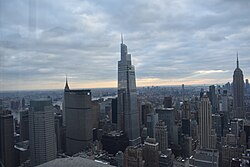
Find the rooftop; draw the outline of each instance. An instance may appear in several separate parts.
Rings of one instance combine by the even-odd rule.
[[[76,167],[107,167],[113,167],[113,166],[105,164],[100,161],[100,162],[95,161],[84,158],[78,157],[72,157],[68,158],[59,158],[48,162],[40,165],[37,167],[52,167],[50,166],[57,167],[67,167],[71,166]]]

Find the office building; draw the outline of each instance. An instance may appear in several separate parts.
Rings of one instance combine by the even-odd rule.
[[[130,145],[134,146],[140,144],[141,140],[140,137],[140,133],[139,112],[137,106],[136,80],[135,79],[135,68],[132,64],[131,59],[131,54],[128,54],[127,50],[127,46],[123,43],[123,38],[122,36],[121,47],[121,59],[118,63],[118,97],[117,101],[118,105],[118,110],[117,125],[118,129],[124,131],[128,136],[130,141]]]
[[[29,140],[29,115],[28,110],[24,111],[21,111],[20,114],[20,133],[21,141]]]
[[[170,96],[166,96],[168,97],[164,97],[164,101],[163,102],[164,108],[172,108],[172,97]]]
[[[119,151],[120,151],[124,152],[126,148],[129,144],[129,140],[126,134],[122,132],[112,131],[106,134],[103,134],[102,137],[101,141],[103,148],[103,150],[106,150],[109,154],[113,154],[114,155]]]
[[[237,118],[243,118],[245,117],[244,106],[244,78],[243,73],[239,66],[238,53],[237,54],[237,66],[234,72],[233,77],[233,108],[234,114],[233,116]]]
[[[125,151],[124,154],[123,163],[123,167],[144,167],[145,161],[143,159],[143,153],[142,148],[138,147],[130,146],[128,146]]]
[[[155,136],[155,126],[158,121],[158,114],[153,112],[151,114],[150,112],[147,116],[147,121],[146,125],[147,129],[147,135],[152,138],[156,137]]]
[[[176,141],[174,139],[175,117],[175,112],[174,108],[164,108],[162,109],[156,109],[156,113],[158,113],[158,116],[159,120],[163,121],[167,125],[168,131],[168,139],[169,143]]]
[[[221,106],[220,111],[225,112],[223,113],[228,113],[228,107],[229,109],[228,104],[229,106],[228,101],[228,97],[227,92],[228,91],[224,90],[222,95],[221,98]]]
[[[182,130],[182,133],[188,136],[191,136],[191,120],[189,119],[183,118],[182,121],[182,128],[181,126]]]
[[[13,117],[10,111],[0,111],[0,160],[3,165],[7,167],[14,167],[16,166],[15,162],[14,145],[14,132]]]
[[[217,111],[217,99],[215,91],[215,85],[211,85],[210,87],[209,85],[209,90],[208,95],[212,108],[212,113],[216,113]]]
[[[62,124],[63,120],[62,115],[60,114],[56,114],[55,117],[55,132],[56,136],[57,152],[59,153],[63,153],[65,150],[64,151],[65,147],[65,139],[64,128]]]
[[[222,166],[230,166],[230,165],[232,158],[241,158],[244,151],[244,147],[240,146],[239,146],[226,145],[222,146]]]
[[[161,153],[166,153],[168,149],[168,136],[167,125],[166,127],[165,122],[161,121],[157,123],[155,127],[155,138],[157,143],[158,141],[159,145],[159,151],[163,152]]]
[[[166,153],[162,154],[160,154],[159,159],[159,167],[172,167],[173,165],[173,158],[174,154],[173,156],[172,151],[171,149],[168,149]]]
[[[112,111],[112,123],[117,124],[117,98],[113,99],[112,99],[111,103]]]
[[[201,99],[201,102],[199,114],[199,123],[200,141],[200,147],[203,148],[212,148],[212,140],[211,136],[212,124],[212,110],[210,101],[207,95],[205,93]]]
[[[192,162],[192,164],[191,165],[199,167],[219,167],[219,151],[214,149],[199,149],[194,151],[194,154],[191,160]]]
[[[72,155],[84,150],[85,149],[92,143],[93,139],[93,131],[92,133],[93,125],[93,116],[91,108],[92,107],[91,98],[91,91],[89,90],[70,90],[68,86],[67,81],[66,83],[64,95],[64,102],[66,121],[66,153],[70,155]]]
[[[3,101],[4,100],[0,99],[0,111],[3,110]]]
[[[36,100],[31,100],[30,102],[29,119],[29,130],[30,148],[31,166],[35,166],[52,160],[56,158],[57,153],[56,146],[55,124],[54,115],[54,108],[52,105],[52,100],[50,99],[40,99]]]
[[[182,105],[182,119],[190,119],[190,103],[188,101],[184,101]]]
[[[223,120],[222,122],[223,118],[221,117],[222,115],[220,114],[212,114],[212,128],[216,130],[215,131],[218,137],[221,138],[219,137],[223,136],[223,131],[224,127],[223,124]]]
[[[151,104],[149,103],[145,103],[147,104],[142,104],[141,108],[142,110],[142,125],[145,125],[146,127],[147,119],[147,115],[152,112],[154,111]]]
[[[149,137],[145,140],[143,150],[143,158],[145,161],[144,167],[159,167],[159,143],[153,138],[149,138]]]
[[[27,141],[22,141],[17,143],[16,142],[14,146],[15,150],[15,153],[17,157],[17,163],[15,163],[19,165],[17,166],[26,166],[23,164],[27,163],[28,165],[30,156],[29,144],[29,140],[25,140]]]

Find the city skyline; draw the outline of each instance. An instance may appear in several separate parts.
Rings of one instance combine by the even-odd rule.
[[[75,1],[70,2],[64,1],[59,4],[55,2],[43,1],[44,2],[34,1],[27,2],[23,1],[1,2],[0,9],[0,53],[0,80],[0,91],[7,90],[50,89],[63,89],[66,74],[67,74],[72,88],[92,88],[117,87],[117,62],[119,58],[119,50],[120,32],[124,34],[124,40],[130,47],[129,51],[133,56],[133,61],[136,68],[137,86],[189,85],[220,84],[231,82],[236,59],[236,52],[239,51],[239,58],[245,78],[250,78],[249,67],[250,60],[249,51],[250,21],[246,18],[250,13],[250,2],[244,0],[236,2],[215,0],[208,2],[196,3],[192,0],[171,2],[159,1],[152,2],[136,1],[127,2],[108,1],[96,3],[89,1]],[[15,14],[11,13],[15,5]],[[111,6],[117,6],[112,10]]]

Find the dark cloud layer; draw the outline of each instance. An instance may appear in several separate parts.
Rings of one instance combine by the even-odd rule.
[[[250,0],[212,0],[208,1],[188,0],[156,0],[152,1],[138,0],[121,1],[117,0],[104,0],[90,1],[74,0],[70,1],[64,0],[59,1],[17,0],[8,1],[0,0],[0,90],[62,88],[64,84],[65,74],[68,74],[72,87],[97,87],[116,86],[117,70],[117,63],[119,59],[120,33],[123,32],[125,41],[132,56],[135,65],[138,85],[170,85],[183,83],[190,84],[199,84],[206,83],[213,84],[231,81],[233,71],[235,67],[236,52],[239,51],[241,68],[243,69],[246,78],[250,78],[250,19]]]

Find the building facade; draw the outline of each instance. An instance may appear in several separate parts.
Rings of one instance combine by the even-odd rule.
[[[142,148],[132,146],[128,146],[125,151],[124,154],[123,163],[123,167],[144,167],[145,161],[144,163],[143,157],[143,153]]]
[[[56,158],[57,153],[56,146],[55,124],[54,117],[54,109],[52,105],[52,100],[50,99],[40,99],[36,100],[31,100],[30,102],[29,119],[29,131],[30,147],[31,165],[34,166],[47,162]]]
[[[238,55],[237,56],[237,66],[234,72],[233,77],[233,110],[234,112],[233,116],[237,118],[243,118],[245,117],[244,106],[244,78],[242,70],[239,68],[239,64]]]
[[[141,142],[140,135],[139,113],[137,106],[137,97],[136,88],[135,73],[135,69],[131,61],[131,54],[128,54],[127,50],[127,46],[123,43],[123,39],[122,38],[121,49],[121,59],[118,63],[118,97],[117,101],[118,109],[117,107],[118,112],[117,117],[118,115],[117,122],[117,126],[119,130],[123,130],[128,136],[130,141],[130,145],[136,145],[140,143]]]
[[[93,137],[93,131],[92,133],[93,125],[93,116],[91,108],[92,107],[91,98],[91,91],[89,90],[70,90],[68,86],[67,81],[66,83],[64,95],[64,101],[66,128],[66,152],[67,154],[72,155],[81,151],[86,148],[92,143]]]
[[[154,138],[150,138],[148,137],[144,143],[143,152],[143,158],[145,161],[144,167],[159,167],[159,144]]]
[[[212,148],[212,140],[211,136],[212,124],[212,109],[210,101],[207,95],[205,93],[201,99],[200,109],[199,116],[199,124],[200,142],[200,147],[203,148]]]
[[[15,165],[14,148],[14,129],[13,120],[13,116],[10,111],[1,111],[0,109],[0,160],[3,165],[7,167],[13,167],[17,165]]]
[[[159,144],[159,149],[162,153],[166,153],[168,149],[168,136],[167,125],[166,127],[165,122],[161,121],[157,123],[155,127],[155,138],[156,140]]]

